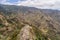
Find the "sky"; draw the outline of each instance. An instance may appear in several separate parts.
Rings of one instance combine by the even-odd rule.
[[[60,9],[60,0],[0,0],[0,4],[13,5],[14,5],[21,6],[19,5],[26,6],[33,7],[46,9]]]

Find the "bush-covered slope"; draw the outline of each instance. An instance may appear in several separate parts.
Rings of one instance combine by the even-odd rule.
[[[5,15],[0,14],[0,40],[46,40],[47,39],[48,40],[48,39],[47,35],[46,38],[42,33],[41,31],[40,33],[40,30],[34,26],[27,24],[21,21],[20,23],[20,19],[19,21],[17,18],[8,19],[5,17],[3,16]],[[24,36],[25,34],[25,38]],[[20,38],[21,38],[22,39],[20,39]]]
[[[58,21],[53,20],[53,18],[52,18],[48,15],[46,15],[38,9],[34,8],[26,7],[20,6],[22,7],[15,6],[11,5],[13,6],[8,5],[0,5],[1,6],[2,6],[3,9],[0,11],[0,40],[31,40],[29,39],[34,40],[60,40],[60,23],[56,22]],[[6,10],[3,10],[4,9]],[[26,34],[26,35],[25,36],[25,34]]]

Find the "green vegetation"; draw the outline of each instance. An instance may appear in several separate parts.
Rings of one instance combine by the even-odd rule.
[[[11,5],[2,5],[2,6],[0,5],[1,6],[0,9],[1,11],[0,11],[0,40],[17,40],[17,36],[19,34],[21,30],[26,24],[32,27],[33,30],[33,32],[32,32],[34,35],[31,36],[36,36],[35,40],[60,40],[60,23],[59,22],[60,22],[60,20],[59,19],[57,19],[58,17],[60,18],[59,16],[57,16],[55,14],[52,14],[52,15],[50,14],[50,11],[49,14],[50,14],[50,16],[49,15],[44,14],[44,11],[35,8],[30,8],[30,7],[23,7],[23,6],[20,7],[20,6],[18,7],[18,6],[15,6],[13,5],[12,7]],[[54,20],[56,19],[57,21]],[[29,38],[27,40],[29,40]],[[2,6],[4,6],[2,7]],[[50,16],[52,16],[50,17]],[[51,17],[53,17],[51,18]],[[57,22],[57,21],[59,21]],[[47,31],[49,31],[47,32]],[[46,13],[47,13],[47,12]],[[55,15],[55,16],[54,16]]]

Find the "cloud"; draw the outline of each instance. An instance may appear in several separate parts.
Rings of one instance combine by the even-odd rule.
[[[60,3],[59,5],[60,1],[59,0],[55,1],[57,0],[26,0],[28,1],[19,2],[18,0],[17,5],[29,6],[32,7],[42,8],[55,9],[60,9]]]
[[[0,4],[12,4],[6,1],[8,0],[0,0]]]
[[[24,2],[19,3],[21,2],[17,2],[17,5],[21,5],[33,7],[42,8],[43,8],[47,9],[45,8],[50,9],[60,9],[60,1],[59,0],[55,1],[57,0],[28,0]]]
[[[0,3],[2,3],[6,2],[6,0],[0,0]]]
[[[16,5],[20,6],[21,5],[26,6],[39,8],[43,8],[54,9],[60,9],[60,0],[18,0],[15,2],[11,2],[13,3],[6,1],[8,0],[0,0],[1,3],[4,4],[12,5]]]

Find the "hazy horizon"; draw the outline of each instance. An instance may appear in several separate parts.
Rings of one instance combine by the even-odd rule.
[[[45,9],[55,9],[60,10],[60,0],[0,0],[0,4],[11,5],[15,5],[20,6],[20,5],[24,6],[33,7]]]

